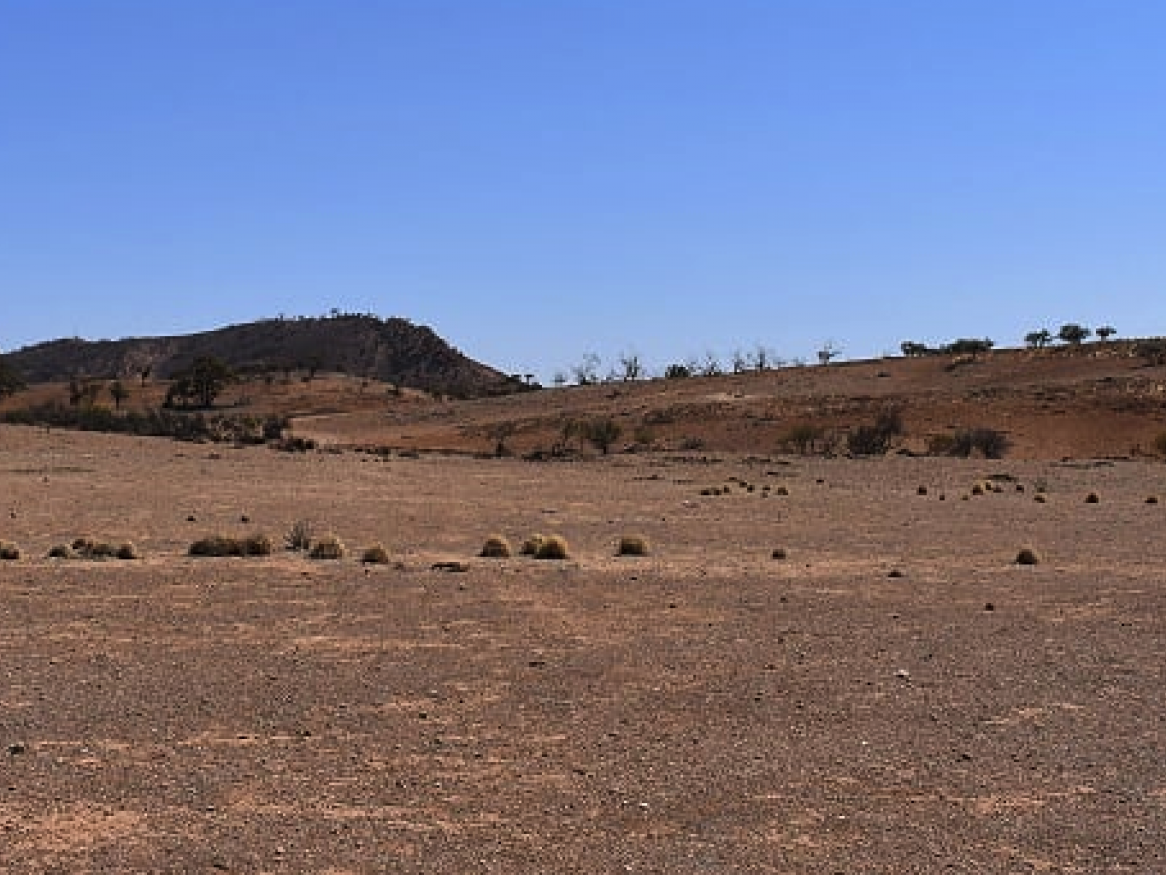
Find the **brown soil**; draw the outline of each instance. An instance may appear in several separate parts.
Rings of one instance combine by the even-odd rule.
[[[0,564],[0,869],[7,872],[775,872],[1152,872],[1166,867],[1166,762],[1163,758],[1164,508],[1144,500],[1166,492],[1166,467],[1148,460],[1103,461],[796,458],[724,451],[659,452],[550,462],[337,451],[302,454],[0,427],[0,538],[20,545],[25,558]],[[203,535],[283,534],[302,518],[351,547],[343,561],[316,561],[280,549],[271,557],[199,559],[184,554]],[[568,561],[478,558],[485,537],[498,532],[517,545],[533,532],[564,534],[572,551]],[[46,560],[49,547],[81,535],[138,545],[141,561]],[[554,416],[564,394],[573,413],[631,398],[602,388],[510,400]],[[643,559],[613,555],[622,534],[644,535],[653,551]],[[392,551],[395,565],[362,567],[359,550],[379,540]],[[1013,562],[1023,546],[1040,554],[1036,567]],[[460,409],[497,414],[496,400]],[[370,430],[373,444],[404,438]],[[975,482],[1001,487],[971,498]],[[1066,445],[1086,446],[1087,427]],[[708,398],[712,382],[688,390]]]

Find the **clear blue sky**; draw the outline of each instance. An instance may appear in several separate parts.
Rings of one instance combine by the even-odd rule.
[[[465,352],[507,371],[549,376],[595,351],[609,364],[624,350],[652,365],[764,344],[783,357],[810,357],[829,338],[853,358],[893,351],[904,338],[934,343],[971,335],[1011,346],[1032,328],[1110,323],[1123,335],[1166,334],[1166,3],[1152,0],[172,0],[0,0],[0,350],[66,335],[99,338],[191,332],[267,316],[324,314],[333,307],[407,317],[432,327]]]

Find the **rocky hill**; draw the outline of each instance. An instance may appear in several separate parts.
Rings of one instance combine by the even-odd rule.
[[[502,373],[463,355],[429,328],[401,318],[382,319],[368,315],[340,315],[324,318],[270,319],[184,336],[93,341],[73,339],[52,340],[7,353],[6,359],[29,384],[63,381],[80,375],[104,379],[140,377],[144,372],[164,380],[202,356],[216,356],[239,373],[339,372],[426,390],[468,397],[505,393],[518,385]]]

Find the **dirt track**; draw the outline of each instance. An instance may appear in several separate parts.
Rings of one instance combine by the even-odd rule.
[[[1161,464],[797,459],[651,455],[572,463],[280,453],[0,427],[0,536],[25,548],[25,558],[0,565],[0,865],[5,871],[376,872],[1151,872],[1166,868],[1166,705],[1162,700],[1166,504],[1144,503],[1166,488]],[[358,548],[382,540],[402,565],[365,569],[355,558],[319,563],[288,553],[246,560],[185,557],[190,541],[212,532],[281,534],[302,517]],[[498,530],[517,542],[534,531],[564,533],[574,548],[569,562],[475,558],[483,539]],[[79,535],[135,542],[145,558],[129,562],[47,561],[48,547]],[[614,558],[617,537],[645,533],[655,548],[648,559]],[[1012,563],[1025,544],[1043,557],[1035,568]],[[431,570],[442,559],[468,562],[466,574]],[[965,498],[989,474],[1003,491]],[[731,495],[700,495],[727,484]]]

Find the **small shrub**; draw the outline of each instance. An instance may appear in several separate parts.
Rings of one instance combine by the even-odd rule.
[[[74,553],[70,546],[66,544],[59,544],[53,546],[48,553],[48,558],[57,559],[70,559],[74,558]]]
[[[984,486],[980,483],[975,483],[971,489],[971,494],[974,496],[981,496],[985,494]]]
[[[1100,499],[1096,492],[1090,492],[1085,499],[1085,503],[1091,504],[1095,504],[1099,503]]]
[[[136,547],[132,542],[125,542],[117,547],[115,555],[118,560],[136,560],[142,558]]]
[[[779,440],[779,445],[783,449],[805,455],[812,453],[824,435],[824,430],[820,427],[809,424],[797,424],[788,429]]]
[[[512,556],[512,551],[510,543],[504,536],[495,534],[488,537],[483,546],[479,554],[482,558],[508,558]]]
[[[785,560],[788,556],[786,549],[782,548],[775,548],[772,552],[771,557],[775,560]]]
[[[1047,503],[1047,496],[1044,492],[1039,492],[1034,495],[1034,501],[1038,503]]]
[[[118,550],[113,545],[107,542],[98,542],[91,547],[87,554],[87,558],[100,559],[116,558]]]
[[[82,536],[74,539],[71,546],[73,551],[82,556],[89,556],[97,545],[96,539],[86,536]]]
[[[0,560],[7,561],[12,561],[19,560],[21,556],[21,551],[16,545],[8,542],[0,542]]]
[[[569,552],[567,541],[562,536],[556,535],[550,535],[543,539],[538,548],[534,558],[546,560],[564,560],[568,558]]]
[[[333,534],[327,534],[313,544],[309,552],[309,558],[316,560],[338,560],[343,558],[345,554],[345,547],[341,540]]]
[[[1039,557],[1033,549],[1025,547],[1018,552],[1015,563],[1019,565],[1026,565],[1030,566],[1039,564],[1040,560]]]
[[[787,487],[783,485],[777,487],[776,492],[777,496],[787,496],[790,494]]]
[[[847,435],[847,448],[852,455],[883,455],[889,450],[894,438],[905,433],[901,411],[897,408],[891,407],[880,412],[873,424],[859,426]]]
[[[1159,498],[1155,495],[1150,495],[1145,499],[1145,503],[1148,504],[1155,505],[1159,503]]]
[[[954,455],[955,437],[949,434],[937,434],[929,437],[927,443],[927,451],[929,455],[938,456],[945,456]]]
[[[982,427],[958,430],[953,437],[948,455],[968,458],[978,453],[987,459],[1001,459],[1012,445],[1006,435],[994,429]]]
[[[861,425],[847,435],[847,448],[852,455],[859,456],[872,456],[885,454],[890,446],[890,436],[882,432],[875,425]]]
[[[646,537],[635,535],[625,535],[620,538],[617,549],[617,556],[647,556],[649,552],[649,545]]]
[[[581,423],[580,430],[582,437],[593,445],[604,455],[608,454],[612,446],[619,438],[622,433],[622,427],[614,420],[608,417]]]
[[[216,557],[239,556],[244,555],[242,543],[237,539],[218,534],[215,534],[198,540],[192,543],[188,550],[188,555],[195,557]]]
[[[541,546],[546,539],[544,535],[536,533],[532,535],[523,542],[520,552],[525,556],[537,556],[539,550]]]
[[[362,563],[367,564],[386,565],[390,563],[390,557],[388,552],[382,544],[377,543],[370,546],[363,551],[361,558]]]
[[[312,526],[307,520],[298,520],[292,524],[285,536],[285,545],[288,550],[299,552],[304,552],[310,550],[312,542],[313,531]]]
[[[921,485],[917,487],[916,493],[920,496],[924,496],[928,495],[928,489],[926,485]]]
[[[272,554],[274,547],[272,540],[269,536],[263,533],[255,533],[243,539],[242,543],[243,553],[248,556],[267,556]]]

